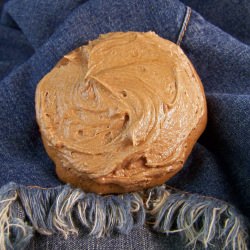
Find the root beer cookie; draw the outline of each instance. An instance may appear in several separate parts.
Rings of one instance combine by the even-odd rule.
[[[182,168],[195,143],[205,128],[207,117],[206,100],[201,82],[194,68],[179,46],[158,36],[152,32],[143,33],[135,32],[117,32],[103,35],[63,57],[51,71],[39,82],[36,92],[36,114],[44,145],[48,154],[55,164],[58,177],[63,181],[87,191],[104,194],[109,193],[121,193],[140,190],[164,183]]]

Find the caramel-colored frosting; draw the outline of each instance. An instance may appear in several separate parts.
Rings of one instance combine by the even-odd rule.
[[[133,32],[118,32],[104,35],[88,44],[77,49],[62,58],[56,66],[39,83],[36,93],[36,109],[37,119],[47,152],[61,170],[73,171],[74,175],[79,177],[82,184],[72,183],[77,186],[85,187],[84,182],[90,181],[97,186],[92,190],[90,184],[86,189],[90,191],[96,191],[100,193],[115,192],[117,190],[102,191],[102,186],[112,185],[121,188],[119,192],[132,191],[163,183],[181,169],[194,144],[204,129],[206,122],[206,103],[202,85],[193,67],[181,49],[173,43],[158,36],[152,32],[143,33]],[[62,177],[66,182],[71,179]]]

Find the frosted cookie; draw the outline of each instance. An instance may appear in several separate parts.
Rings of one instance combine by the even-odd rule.
[[[194,145],[206,126],[207,114],[206,102],[202,84],[193,66],[179,46],[158,36],[152,32],[143,33],[135,32],[118,32],[103,35],[63,57],[51,71],[39,82],[36,92],[36,115],[45,148],[48,154],[55,164],[58,177],[65,182],[89,192],[94,192],[102,194],[111,193],[121,193],[140,190],[164,183],[178,172],[183,166]]]

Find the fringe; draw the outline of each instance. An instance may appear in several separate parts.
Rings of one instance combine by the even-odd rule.
[[[153,227],[156,231],[168,234],[175,233],[179,233],[188,241],[187,246],[192,246],[196,249],[196,243],[202,243],[203,247],[206,248],[213,245],[215,239],[224,242],[222,249],[233,249],[247,250],[247,229],[244,224],[242,216],[238,213],[234,207],[223,201],[214,198],[183,192],[170,187],[163,186],[148,190],[148,200],[146,205],[149,216],[148,220],[153,222]]]
[[[81,190],[72,188],[68,185],[62,186],[55,188],[47,189],[31,187],[19,186],[14,183],[10,183],[0,188],[0,249],[25,249],[33,235],[33,230],[45,235],[49,235],[59,232],[66,238],[71,234],[78,234],[78,230],[75,224],[80,222],[84,226],[89,229],[90,233],[98,237],[110,235],[112,233],[116,233],[128,234],[135,226],[142,226],[145,220],[145,211],[142,199],[136,194],[127,194],[116,196],[102,196],[89,193],[85,193]],[[17,214],[11,213],[16,202],[20,203],[25,215],[28,219],[30,226],[26,225],[22,219],[18,218]],[[11,227],[16,230],[10,231]]]
[[[45,235],[49,235],[60,232],[66,238],[71,234],[78,234],[78,227],[82,226],[88,229],[91,235],[95,235],[97,237],[108,236],[114,233],[128,234],[133,228],[141,226],[145,223],[151,225],[153,230],[166,234],[179,233],[187,239],[187,246],[191,246],[195,249],[197,243],[202,243],[205,249],[218,239],[224,242],[223,249],[232,249],[247,250],[247,245],[246,241],[247,235],[243,219],[236,209],[227,203],[216,199],[183,192],[164,185],[142,192],[117,195],[102,196],[90,193],[86,193],[79,189],[76,189],[66,185],[48,189],[21,186],[14,183],[10,183],[0,188],[0,249],[25,249],[28,245],[35,231]],[[18,213],[17,204],[23,211],[24,217],[22,219]]]
[[[33,236],[33,227],[28,225],[24,221],[17,217],[16,210],[17,209],[13,209],[13,204],[16,200],[18,196],[17,191],[17,185],[14,183],[9,183],[0,189],[0,250],[13,249],[24,249],[28,245],[30,241]]]

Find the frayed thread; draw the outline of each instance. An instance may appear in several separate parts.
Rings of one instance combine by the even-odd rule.
[[[0,223],[1,228],[0,249],[24,249],[27,244],[24,244],[32,238],[33,234],[33,229],[43,235],[49,235],[59,232],[66,238],[71,234],[78,234],[78,228],[77,223],[82,225],[89,230],[90,234],[98,237],[110,235],[112,233],[117,233],[128,234],[134,227],[143,225],[145,220],[145,211],[141,197],[134,193],[115,196],[102,196],[90,193],[86,193],[79,189],[72,188],[68,185],[61,186],[56,188],[47,189],[39,188],[31,188],[10,183],[6,185],[0,190],[1,194],[0,199],[1,204]],[[13,202],[19,202],[29,222],[33,226],[28,226],[16,215],[10,213]],[[22,238],[23,246],[16,248],[17,244]],[[9,229],[14,226],[15,221],[15,230],[12,236]],[[16,230],[18,228],[22,229],[22,233]],[[15,242],[9,239],[14,238]]]
[[[17,185],[13,183],[3,186],[0,190],[0,250],[19,249],[21,250],[26,248],[30,241],[33,236],[33,227],[28,225],[21,219],[17,217],[16,211],[17,210],[13,209],[13,204],[16,200],[18,196],[17,191]]]
[[[223,243],[222,249],[236,249],[247,250],[247,245],[246,241],[247,235],[247,230],[244,224],[242,216],[238,213],[234,207],[223,201],[216,199],[195,194],[186,193],[164,185],[147,191],[150,198],[147,205],[148,215],[148,219],[153,225],[154,230],[167,234],[180,233],[188,241],[187,246],[193,246],[193,249],[196,249],[196,244],[201,243],[205,249],[206,247],[213,246],[216,239]]]
[[[59,231],[67,238],[70,233],[78,234],[78,230],[75,224],[73,217],[76,216],[82,225],[89,229],[91,235],[95,235],[98,237],[109,235],[113,232],[127,234],[136,224],[143,225],[145,218],[145,211],[143,208],[143,202],[134,194],[128,194],[116,196],[102,196],[90,193],[86,193],[79,189],[74,189],[67,185],[54,189],[45,190],[43,189],[32,189],[23,187],[19,189],[19,194],[22,205],[28,217],[36,231],[49,235]]]
[[[86,193],[79,189],[73,188],[68,185],[47,189],[21,186],[14,183],[10,183],[0,188],[0,249],[24,249],[29,243],[33,235],[34,230],[44,235],[49,235],[60,232],[66,238],[71,234],[78,234],[78,229],[81,225],[88,229],[91,235],[95,235],[97,237],[108,236],[114,233],[128,234],[135,226],[141,226],[145,223],[152,226],[152,229],[158,232],[169,234],[174,233],[179,233],[187,239],[187,246],[191,246],[195,249],[197,243],[202,243],[205,248],[214,244],[217,239],[224,243],[223,249],[232,249],[247,250],[246,240],[247,235],[243,220],[240,214],[232,206],[225,202],[216,199],[183,192],[164,185],[142,192],[133,193],[118,195],[113,195],[103,196],[90,193]],[[17,213],[18,209],[14,204],[18,204],[24,214],[22,219]],[[25,217],[29,224],[25,223]]]

